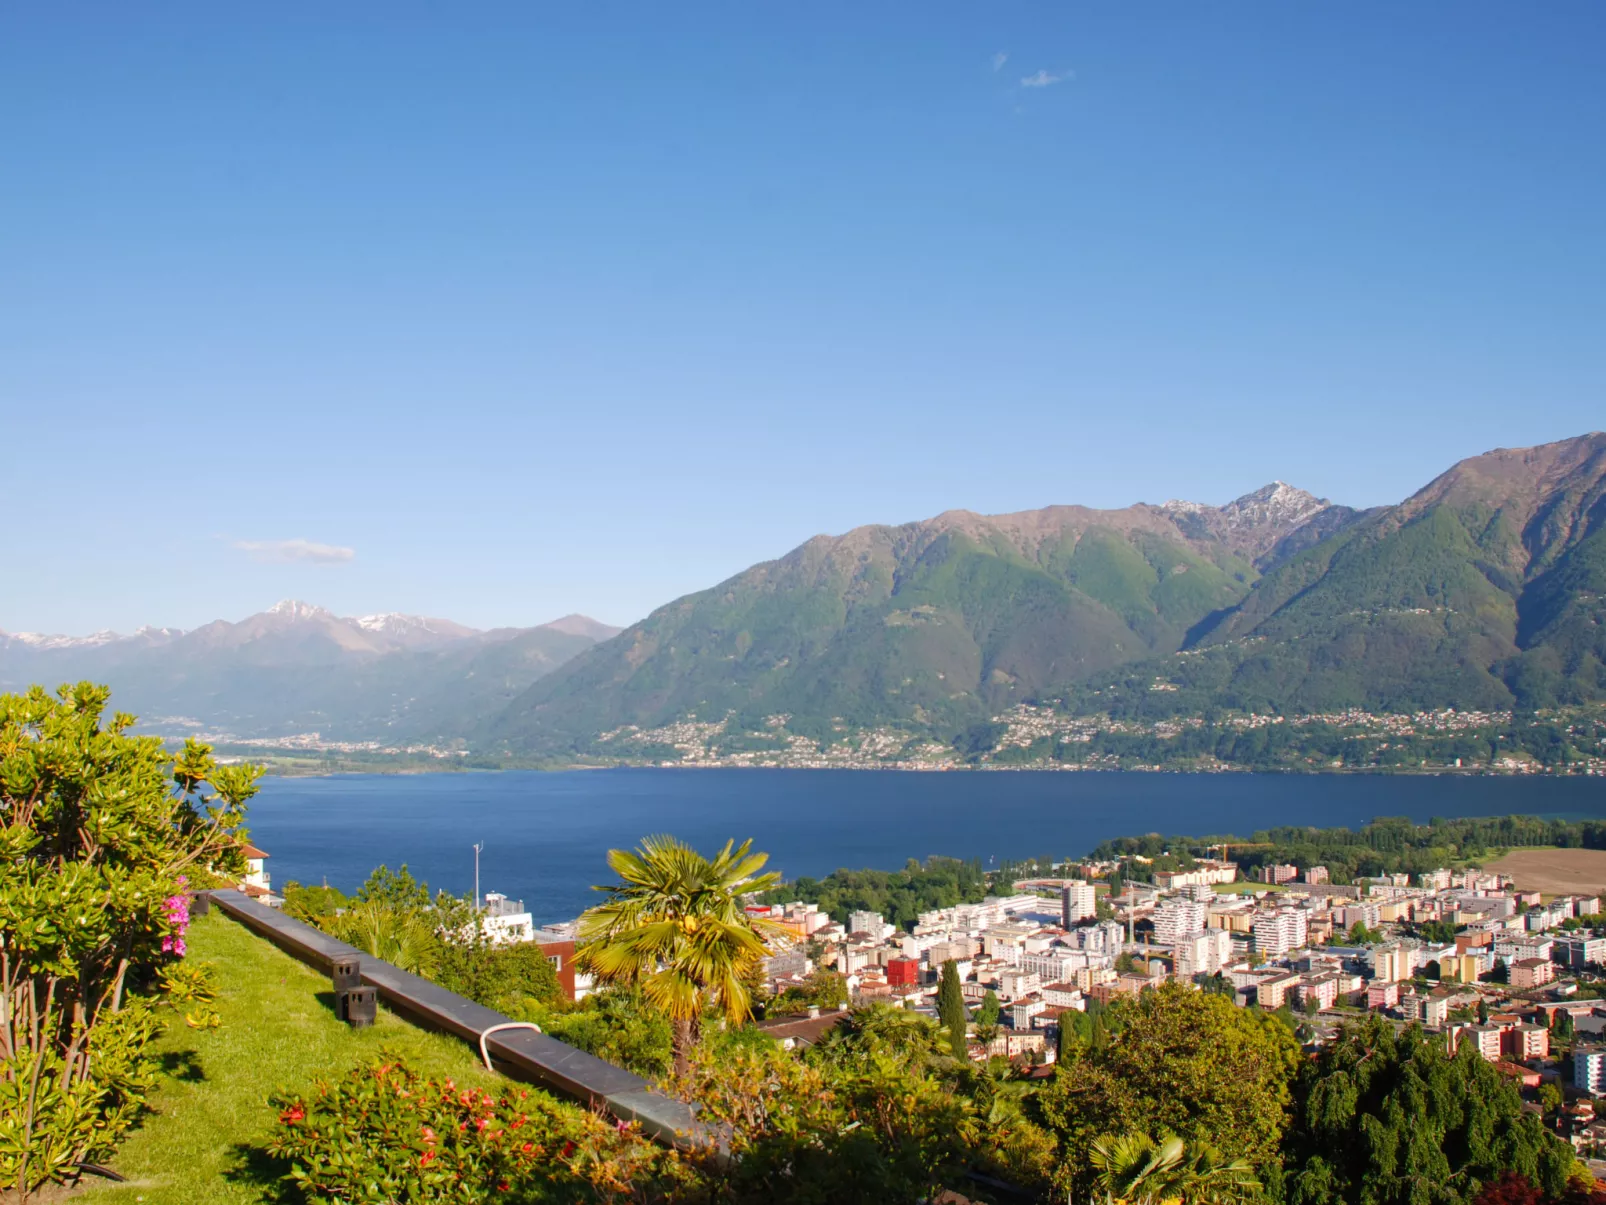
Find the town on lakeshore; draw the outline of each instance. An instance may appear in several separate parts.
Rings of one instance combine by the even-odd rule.
[[[1606,919],[1599,890],[1552,893],[1521,889],[1511,874],[1476,867],[1356,877],[1353,883],[1335,884],[1325,865],[1266,862],[1248,868],[1227,857],[1194,857],[1179,851],[1057,864],[1052,875],[1013,879],[1010,894],[924,911],[906,928],[871,910],[852,910],[841,920],[801,898],[767,904],[750,895],[745,914],[783,934],[762,962],[763,998],[785,1003],[757,1025],[789,1049],[813,1045],[861,1006],[883,1002],[938,1019],[940,980],[951,966],[973,1019],[965,1026],[969,1058],[979,1064],[1005,1058],[1027,1076],[1050,1076],[1071,1020],[1165,983],[1180,983],[1288,1017],[1308,1050],[1320,1049],[1347,1022],[1368,1014],[1442,1036],[1451,1055],[1466,1043],[1530,1098],[1545,1084],[1570,1089],[1559,1124],[1580,1157],[1606,1156],[1606,1106],[1597,1122],[1594,1102],[1606,1098]],[[539,943],[569,1001],[583,1001],[598,985],[575,965],[577,921],[537,925],[522,903],[489,891],[479,898],[480,924],[496,943]],[[261,850],[248,846],[249,872],[239,885],[252,898],[280,908]],[[1606,873],[1606,851],[1571,850],[1589,869]],[[1526,851],[1521,857],[1555,857],[1554,851]]]

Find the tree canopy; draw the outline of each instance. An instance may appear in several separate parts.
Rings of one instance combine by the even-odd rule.
[[[1229,1161],[1244,1159],[1264,1174],[1279,1165],[1278,1147],[1290,1101],[1289,1082],[1299,1051],[1286,1027],[1268,1014],[1237,1008],[1225,997],[1168,984],[1114,1003],[1097,1019],[1104,1036],[1098,1041],[1066,1043],[1067,1054],[1050,1085],[1038,1097],[1042,1118],[1060,1140],[1064,1186],[1084,1197],[1094,1180],[1090,1155],[1095,1139],[1132,1133],[1176,1136],[1189,1146],[1209,1146]]]
[[[1509,1170],[1530,1178],[1552,1197],[1564,1192],[1573,1163],[1572,1149],[1546,1132],[1539,1118],[1524,1112],[1518,1091],[1467,1042],[1452,1058],[1441,1041],[1413,1026],[1400,1032],[1379,1017],[1346,1026],[1337,1039],[1300,1070],[1286,1146],[1290,1171],[1286,1188],[1288,1205],[1464,1205],[1475,1198],[1482,1184]]]

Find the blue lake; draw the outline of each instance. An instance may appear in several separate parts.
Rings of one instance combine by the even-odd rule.
[[[666,831],[709,852],[729,837],[753,839],[785,876],[822,875],[838,867],[900,868],[908,858],[937,854],[980,859],[1081,855],[1109,837],[1153,831],[1171,834],[1237,833],[1283,824],[1358,825],[1376,816],[1469,816],[1517,813],[1606,819],[1606,778],[1194,775],[1136,773],[646,770],[268,778],[249,812],[253,840],[268,852],[274,881],[327,882],[349,892],[376,864],[407,865],[432,886],[463,894],[473,890],[473,843],[482,842],[481,887],[524,900],[539,923],[571,918],[597,899],[589,885],[608,880],[605,851]]]

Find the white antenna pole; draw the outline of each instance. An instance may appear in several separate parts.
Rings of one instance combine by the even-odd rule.
[[[480,908],[480,881],[479,866],[480,854],[483,847],[482,843],[475,843],[473,847],[475,858],[474,891],[474,907],[477,912]]]

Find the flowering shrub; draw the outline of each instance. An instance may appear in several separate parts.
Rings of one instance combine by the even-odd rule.
[[[243,869],[240,826],[259,771],[249,766],[218,767],[205,746],[190,741],[176,757],[157,738],[129,736],[133,716],[103,716],[109,691],[86,683],[49,695],[37,686],[25,695],[0,695],[0,1181],[24,1200],[41,1183],[76,1179],[82,1162],[108,1158],[155,1080],[147,1045],[161,1025],[148,997],[159,975],[185,952],[188,880]]]
[[[692,1181],[674,1153],[642,1139],[635,1129],[556,1101],[540,1091],[510,1088],[497,1093],[429,1079],[398,1061],[384,1060],[355,1069],[337,1083],[319,1082],[310,1094],[274,1097],[280,1120],[268,1152],[291,1163],[289,1177],[314,1205],[391,1205],[443,1201],[473,1205],[484,1202],[665,1200]]]
[[[186,946],[184,937],[190,921],[189,900],[187,896],[180,894],[168,896],[163,905],[168,931],[161,939],[161,952],[173,954],[180,958],[186,955]],[[187,884],[187,879],[183,876],[178,876],[177,881],[180,885]]]

